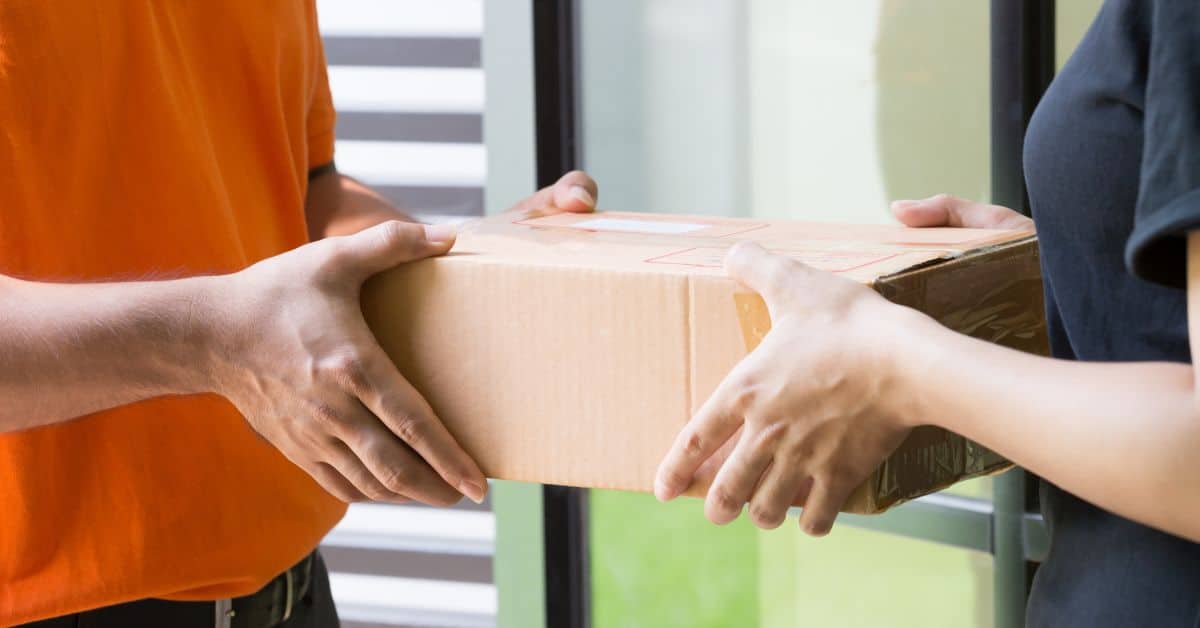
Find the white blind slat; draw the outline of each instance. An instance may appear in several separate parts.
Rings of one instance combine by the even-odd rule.
[[[380,37],[480,37],[483,31],[483,0],[317,0],[318,16],[323,34],[330,36]]]
[[[343,621],[375,622],[399,625],[446,626],[465,627],[494,625],[497,608],[497,597],[495,585],[354,574],[335,573],[330,576],[331,589],[338,604],[339,615]]]
[[[367,111],[421,113],[467,113],[482,114],[484,106],[484,79],[482,70],[475,68],[439,68],[331,66],[329,70],[329,80],[335,107],[338,111]]]
[[[339,170],[373,185],[446,187],[479,187],[484,184],[486,175],[486,152],[483,145],[473,144],[340,140],[336,142],[336,159]]]
[[[490,555],[494,549],[495,531],[494,515],[490,512],[482,511],[445,510],[420,507],[377,504],[352,504],[345,517],[326,538],[324,543],[333,546],[457,554]]]

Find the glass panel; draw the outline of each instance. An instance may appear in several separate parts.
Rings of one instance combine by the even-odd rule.
[[[991,626],[992,614],[992,561],[990,555],[847,527],[838,528],[826,538],[814,539],[804,535],[792,524],[769,533],[761,533],[758,542],[760,569],[759,592],[762,627],[839,627],[880,626],[924,628],[935,627]]]
[[[944,192],[984,200],[989,192],[988,3],[953,0],[883,0],[835,3],[812,0],[610,0],[581,3],[581,53],[584,165],[600,183],[602,209],[878,223],[890,221],[888,201]],[[662,506],[648,496],[595,491],[592,498],[594,613],[597,626],[990,626],[992,621],[991,560],[988,555],[842,526],[826,539],[803,538],[791,520],[780,530],[760,533],[743,519],[721,529],[705,523],[698,499]],[[1100,5],[1100,0],[1058,0],[1059,62],[1064,61]],[[984,478],[952,487],[954,494],[990,499],[992,479]]]
[[[980,199],[988,190],[988,149],[987,4],[952,1],[841,3],[786,0],[663,0],[652,3],[619,0],[605,3],[583,3],[583,122],[586,167],[606,186],[604,206],[616,208],[863,222],[888,222],[887,201],[945,191]]]
[[[717,627],[758,626],[760,569],[757,542],[759,532],[743,518],[723,528],[708,523],[703,517],[701,500],[685,499],[661,505],[650,495],[594,490],[590,492],[591,525],[590,530],[594,627],[655,628],[670,626]]]
[[[990,476],[964,481],[947,488],[944,492],[949,494],[966,497],[988,500],[992,499],[993,491],[992,479]]]
[[[991,620],[991,560],[989,555],[842,526],[822,540],[805,537],[792,520],[773,532],[758,531],[744,517],[726,527],[713,526],[703,519],[701,500],[687,499],[662,506],[652,496],[605,491],[592,491],[592,538],[593,619],[597,628],[679,626],[847,627],[858,626],[937,627],[988,626]]]

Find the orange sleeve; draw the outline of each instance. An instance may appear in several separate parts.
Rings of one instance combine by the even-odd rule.
[[[311,48],[313,52],[312,93],[306,121],[308,144],[308,170],[329,164],[333,161],[336,115],[329,85],[325,55],[314,7],[310,27]]]

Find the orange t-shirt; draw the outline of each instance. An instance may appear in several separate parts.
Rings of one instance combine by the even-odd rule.
[[[312,0],[145,0],[137,2],[80,2],[65,0],[6,0],[0,3],[0,274],[55,281],[163,277],[234,271],[307,241],[303,207],[309,169],[332,161],[334,117]],[[345,507],[253,433],[230,403],[213,395],[155,399],[47,427],[0,435],[0,626],[147,597],[198,600],[249,594],[304,556],[344,514]]]

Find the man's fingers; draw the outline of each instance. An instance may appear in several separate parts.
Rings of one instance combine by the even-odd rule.
[[[354,435],[346,438],[346,451],[331,450],[330,463],[362,492],[376,501],[390,501],[396,498],[407,498],[434,506],[450,506],[460,501],[463,495],[447,483],[424,461],[374,418],[368,418],[355,425]]]
[[[476,503],[481,503],[486,495],[487,487],[486,478],[473,459],[469,456],[436,416],[426,401],[383,355],[380,348],[378,358],[370,361],[372,371],[368,374],[369,390],[357,391],[361,402],[384,423],[386,427],[424,460],[445,482]]]
[[[854,487],[850,483],[818,478],[814,480],[813,484],[805,502],[799,521],[800,526],[805,533],[812,536],[824,536],[830,531],[841,508],[845,503]]]
[[[387,221],[348,236],[329,238],[321,243],[333,248],[332,261],[341,270],[351,270],[364,276],[370,276],[407,262],[445,253],[453,246],[457,230],[451,225],[424,225],[399,221]]]
[[[554,185],[542,189],[513,206],[510,211],[523,212],[538,210],[545,210],[576,213],[589,212],[595,209],[598,197],[598,186],[592,178],[582,171],[571,171],[562,176]]]
[[[591,177],[580,171],[573,171],[560,178],[551,188],[554,207],[563,212],[583,213],[592,211],[596,208],[598,193],[597,185]]]
[[[730,437],[742,424],[742,417],[735,413],[730,396],[734,388],[723,382],[697,413],[680,432],[658,468],[655,483],[655,496],[663,502],[675,498],[690,486],[697,471]]]
[[[742,241],[733,246],[725,257],[725,268],[728,275],[761,295],[774,315],[775,308],[779,307],[789,291],[812,269],[792,259],[769,252],[756,243],[748,241]]]
[[[727,524],[737,518],[743,507],[751,498],[771,463],[780,430],[774,428],[752,431],[748,428],[743,433],[732,453],[721,468],[708,492],[705,502],[705,514],[710,521],[719,525]]]
[[[939,194],[928,198],[919,200],[904,200],[892,202],[891,208],[893,213],[901,223],[911,227],[1003,228],[1032,228],[1032,222],[1026,217],[1006,207],[969,201],[947,194]]]
[[[365,465],[360,456],[346,443],[338,441],[330,446],[326,453],[328,466],[341,476],[359,492],[371,501],[384,502],[394,502],[404,500],[406,496],[397,490],[393,490],[383,484],[379,476]]]
[[[360,491],[350,482],[330,465],[326,463],[317,463],[304,468],[309,474],[327,493],[344,502],[349,503],[369,501],[369,498]]]

